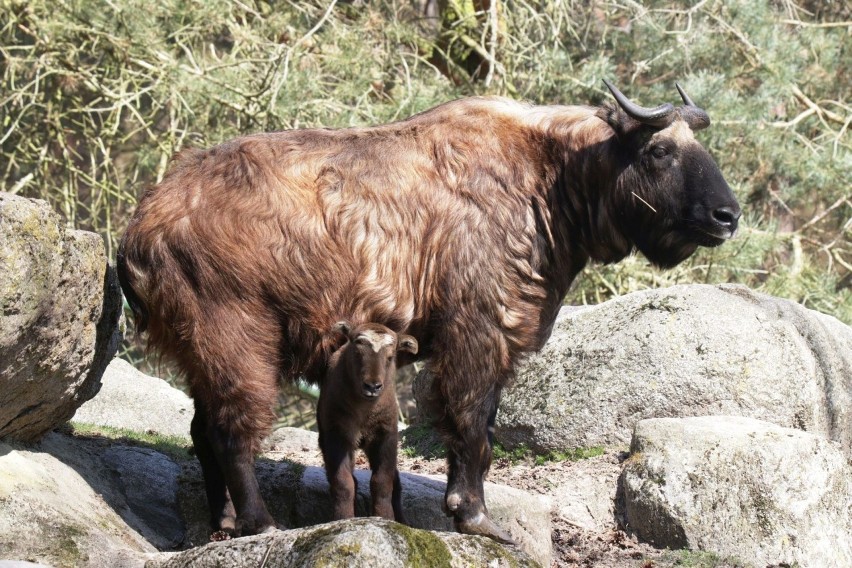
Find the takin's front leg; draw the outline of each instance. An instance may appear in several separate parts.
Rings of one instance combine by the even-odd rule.
[[[487,536],[499,542],[513,544],[512,536],[492,520],[488,513],[484,496],[484,481],[491,464],[493,428],[500,396],[501,382],[496,372],[489,374],[482,364],[478,370],[475,364],[464,365],[465,354],[454,353],[447,350],[436,366],[430,396],[434,406],[443,410],[435,419],[435,427],[442,435],[448,451],[448,478],[444,506],[445,514],[453,516],[456,529],[461,533]],[[466,353],[477,353],[477,346],[467,346]],[[488,349],[481,349],[478,353],[487,353]]]
[[[446,512],[453,515],[455,528],[461,533],[486,536],[503,543],[514,544],[511,535],[492,520],[487,510],[484,495],[484,481],[491,464],[492,454],[489,431],[494,425],[483,417],[481,412],[466,412],[459,408],[453,418],[447,417],[447,421],[452,421],[452,425],[446,424],[440,429],[454,433],[446,442],[448,450],[448,479],[445,501]],[[451,412],[455,412],[453,405],[449,404]],[[483,402],[483,406],[488,407],[490,402]]]
[[[332,520],[348,519],[355,517],[355,505],[357,489],[357,483],[353,474],[354,461],[353,457],[354,449],[343,438],[328,431],[321,431],[320,438],[320,444],[323,456],[327,478],[329,483],[332,500]]]
[[[406,524],[401,505],[401,486],[397,463],[398,434],[395,427],[393,431],[380,434],[368,445],[364,448],[370,464],[371,472],[370,488],[371,494],[371,514],[391,520]],[[392,417],[396,421],[396,414]]]

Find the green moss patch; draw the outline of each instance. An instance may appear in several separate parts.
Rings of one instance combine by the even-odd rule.
[[[441,567],[450,565],[452,557],[446,545],[440,538],[430,531],[414,529],[398,523],[393,523],[388,526],[400,535],[406,542],[408,549],[407,566],[412,568]]]
[[[747,565],[734,558],[720,556],[714,553],[705,551],[683,550],[667,550],[658,561],[660,568],[676,567],[691,568],[747,568]]]
[[[415,457],[419,456],[428,459],[442,459],[446,457],[446,449],[437,433],[430,426],[422,425],[412,425],[400,432],[401,448],[402,454],[408,457]]]
[[[536,465],[543,465],[547,463],[569,461],[578,461],[603,455],[606,450],[602,447],[577,448],[561,451],[550,451],[542,454],[538,454],[524,444],[522,444],[510,450],[505,449],[500,443],[494,443],[493,456],[494,460],[501,459],[507,459],[513,464],[522,462],[531,461]]]

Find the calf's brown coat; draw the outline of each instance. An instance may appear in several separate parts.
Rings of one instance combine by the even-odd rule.
[[[369,323],[356,325],[343,321],[335,324],[332,333],[343,340],[343,344],[330,355],[328,371],[323,379],[317,409],[319,439],[332,498],[334,520],[354,517],[357,483],[353,475],[354,452],[358,447],[364,450],[372,470],[370,484],[371,514],[405,523],[401,502],[401,487],[397,464],[399,410],[394,383],[397,367],[412,361],[419,348],[414,337],[396,333],[381,324]]]

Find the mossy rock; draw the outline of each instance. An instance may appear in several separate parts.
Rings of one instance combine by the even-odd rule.
[[[81,231],[66,230],[64,221],[43,202],[0,192],[0,376],[3,380],[0,396],[0,437],[27,442],[33,442],[72,416],[75,410],[98,391],[102,374],[117,348],[121,337],[118,324],[121,313],[121,294],[114,272],[108,265],[103,241],[98,235]]]
[[[239,565],[263,565],[271,567],[326,567],[346,565],[351,568],[382,566],[386,568],[412,568],[486,566],[499,566],[505,568],[536,567],[540,565],[515,547],[505,547],[487,538],[414,529],[387,520],[375,518],[358,518],[287,531],[274,531],[261,535],[219,542],[176,554],[162,554],[146,563],[146,568],[167,568],[227,566],[239,558]]]

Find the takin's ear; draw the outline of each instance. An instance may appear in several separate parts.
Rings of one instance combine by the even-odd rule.
[[[417,340],[412,336],[402,334],[398,336],[397,359],[397,365],[400,367],[413,362],[416,358],[419,348]]]
[[[407,352],[413,355],[417,355],[419,347],[417,340],[412,336],[402,334],[404,335],[399,335],[398,342],[398,352]]]
[[[606,122],[612,128],[619,140],[623,143],[627,143],[636,142],[635,137],[643,131],[643,124],[630,116],[617,105],[613,103],[607,103],[598,109],[597,116]]]

